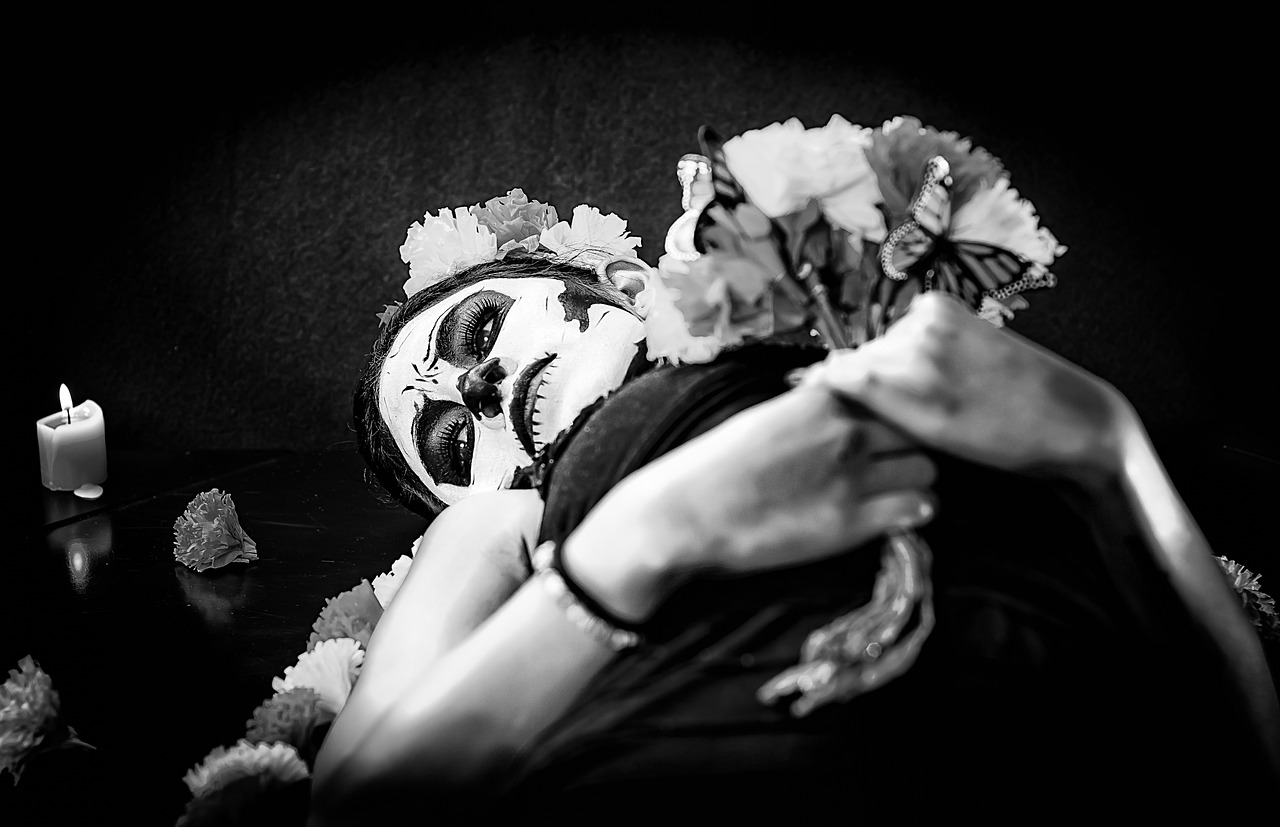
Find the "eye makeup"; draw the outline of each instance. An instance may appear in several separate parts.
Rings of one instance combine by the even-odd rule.
[[[436,349],[435,358],[444,360],[459,367],[470,368],[486,358],[496,339],[506,315],[515,300],[506,294],[492,290],[481,290],[466,297],[451,309],[442,319],[435,337]]]
[[[388,351],[378,392],[381,413],[409,469],[445,504],[453,504],[473,491],[496,490],[510,485],[514,471],[527,465],[573,421],[581,409],[617,386],[638,349],[644,331],[638,316],[607,300],[604,288],[578,287],[559,278],[492,278],[460,288],[406,323]],[[504,416],[475,416],[492,412],[481,403],[493,396]],[[492,361],[503,373],[493,370],[479,370]],[[494,385],[492,395],[479,385]]]
[[[419,455],[427,471],[437,483],[465,486],[471,483],[471,464],[475,438],[473,417],[466,407],[455,402],[425,398],[414,420],[413,438]]]
[[[618,297],[610,293],[601,285],[584,283],[574,280],[565,280],[565,288],[557,297],[564,311],[564,319],[565,323],[578,322],[580,332],[586,332],[590,324],[590,308],[597,304],[620,308]]]

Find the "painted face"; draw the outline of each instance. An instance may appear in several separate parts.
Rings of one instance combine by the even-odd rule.
[[[551,277],[491,278],[466,286],[415,316],[398,334],[383,364],[379,390],[379,409],[408,465],[444,503],[451,504],[472,493],[510,487],[516,470],[530,464],[541,449],[572,424],[580,411],[623,383],[644,337],[643,323],[620,297],[615,305],[572,280]]]

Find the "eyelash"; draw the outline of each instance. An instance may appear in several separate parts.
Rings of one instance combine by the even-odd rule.
[[[445,344],[448,353],[442,355],[456,364],[470,366],[487,357],[501,329],[503,318],[513,302],[510,297],[493,291],[482,291],[469,297],[459,309],[456,322]]]
[[[497,318],[497,313],[492,311],[485,311],[481,316],[470,323],[463,333],[463,340],[477,359],[484,357],[492,347],[495,332],[493,325]]]
[[[445,404],[434,416],[428,415],[420,424],[419,452],[429,473],[439,484],[470,485],[471,462],[475,436],[470,412],[463,406],[455,404]]]

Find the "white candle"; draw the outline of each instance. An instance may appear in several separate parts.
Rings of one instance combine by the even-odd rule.
[[[46,488],[59,491],[71,491],[86,485],[102,483],[107,477],[104,416],[101,408],[90,399],[77,406],[73,406],[70,393],[65,384],[60,387],[61,411],[39,419],[36,424],[40,455],[42,482]]]

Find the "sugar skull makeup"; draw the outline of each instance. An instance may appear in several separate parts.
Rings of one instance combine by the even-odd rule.
[[[573,423],[580,411],[623,383],[644,339],[644,325],[620,293],[615,303],[570,278],[534,276],[485,279],[468,285],[419,313],[399,331],[382,366],[378,395],[379,410],[408,466],[446,506],[474,492],[509,488],[517,470],[531,463],[539,451]]]

